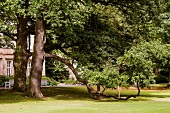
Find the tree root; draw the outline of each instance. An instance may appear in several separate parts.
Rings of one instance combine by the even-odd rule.
[[[94,91],[94,88],[90,95],[91,98],[97,100],[99,100],[105,98],[113,98],[117,100],[127,100],[131,98],[135,98],[139,96],[140,94],[140,89],[139,84],[137,81],[137,85],[138,93],[135,95],[130,95],[126,97],[118,97],[114,95],[112,95],[104,94],[105,88],[103,87],[105,86],[102,86],[104,89],[101,94],[100,92],[97,91]]]
[[[91,92],[90,97],[95,100],[100,100],[104,98],[113,98],[117,100],[127,100],[131,98],[135,98],[139,96],[137,95],[130,95],[126,97],[120,97],[120,98],[114,95],[111,95],[99,93],[92,93]]]

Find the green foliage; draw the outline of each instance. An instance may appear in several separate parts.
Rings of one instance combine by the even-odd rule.
[[[0,86],[3,87],[5,86],[5,82],[9,81],[9,78],[8,77],[4,75],[0,75]]]
[[[120,57],[119,57],[117,62],[120,68],[116,67],[109,68],[109,66],[106,67],[108,68],[104,68],[102,72],[94,68],[84,68],[82,75],[83,78],[89,81],[90,84],[94,84],[94,85],[98,84],[102,84],[103,85],[107,88],[112,87],[110,88],[115,88],[118,86],[124,86],[128,87],[131,84],[137,82],[139,83],[140,87],[149,87],[150,83],[154,83],[155,81],[155,76],[154,71],[155,68],[159,68],[162,70],[168,70],[169,64],[169,56],[170,58],[169,52],[170,48],[169,44],[163,44],[160,40],[157,40],[148,42],[145,41],[140,43],[135,46],[133,46],[130,50],[126,51],[125,50],[124,56]],[[120,70],[121,69],[124,71],[120,72]]]
[[[116,87],[116,85],[120,85],[124,84],[124,86],[131,84],[129,83],[140,82],[140,87],[149,86],[149,83],[154,81],[154,76],[153,72],[155,67],[157,67],[160,60],[156,61],[158,56],[156,54],[151,54],[144,50],[147,48],[141,47],[135,48],[135,46],[131,48],[131,52],[125,52],[124,57],[118,59],[124,61],[122,60],[126,59],[125,63],[125,67],[123,63],[123,68],[125,68],[126,72],[120,74],[118,68],[110,69],[116,71],[109,71],[109,69],[104,69],[101,73],[100,68],[104,68],[108,64],[115,64],[117,57],[123,55],[124,51],[137,43],[143,40],[151,40],[159,38],[155,29],[157,26],[158,17],[161,6],[158,1],[150,0],[152,1],[145,0],[147,1],[119,1],[115,2],[115,4],[110,1],[92,1],[95,3],[90,7],[85,5],[81,5],[87,10],[84,12],[80,9],[84,14],[74,15],[75,13],[70,10],[70,13],[66,16],[67,10],[62,10],[60,15],[61,17],[61,24],[55,24],[52,20],[48,23],[54,27],[48,31],[49,34],[47,50],[50,50],[52,44],[53,49],[57,49],[64,53],[66,57],[77,61],[79,66],[88,66],[89,64],[93,64],[93,69],[83,69],[82,77],[87,80],[92,84],[97,84],[99,83],[108,85],[108,87]],[[77,17],[83,17],[79,18],[80,24],[78,25],[72,24],[73,20]],[[153,46],[151,47],[147,44],[154,53],[158,49],[154,49],[158,43],[153,42]],[[106,81],[110,81],[110,84],[106,83]],[[110,4],[105,4],[106,2],[110,2]],[[67,6],[63,8],[71,8]],[[124,83],[121,81],[126,81],[128,82]],[[152,55],[155,55],[154,58],[152,58]],[[162,61],[166,64],[168,62]],[[118,64],[121,65],[121,63]],[[120,81],[120,83],[117,82]]]
[[[9,37],[5,36],[2,35],[2,37],[0,33],[0,35],[0,48],[14,48],[14,45],[12,41]]]
[[[54,79],[57,81],[61,81],[67,78],[68,73],[64,67],[64,66],[65,65],[60,62],[56,60],[52,59],[46,59],[46,65],[45,63],[46,67],[46,76]]]
[[[57,86],[58,82],[52,78],[44,76],[42,76],[41,80],[47,80],[47,85],[50,86]],[[27,76],[26,81],[26,85],[29,86],[29,76]]]
[[[157,84],[162,83],[168,83],[168,78],[167,77],[162,75],[159,75],[155,77],[155,80]]]
[[[117,1],[113,3],[113,5],[111,1],[100,1],[96,0],[93,4],[84,3],[84,4],[77,2],[73,2],[69,3],[66,1],[61,3],[57,1],[55,5],[50,8],[55,7],[47,16],[48,23],[47,32],[48,36],[46,50],[50,51],[54,49],[60,50],[62,52],[71,59],[78,61],[79,64],[84,65],[88,65],[88,63],[92,63],[98,67],[102,67],[106,62],[110,61],[114,64],[117,58],[124,53],[124,50],[130,48],[131,45],[137,42],[141,42],[138,40],[144,39],[151,40],[157,37],[154,30],[156,25],[157,17],[159,10],[160,4],[153,0],[149,1],[146,0],[145,2],[141,1]],[[107,5],[104,3],[108,3]]]
[[[9,77],[9,81],[10,80],[14,79],[14,75],[13,75]]]
[[[170,37],[169,31],[170,31],[169,27],[170,25],[170,18],[169,20],[170,14],[169,10],[170,2],[168,1],[162,1],[161,6],[160,12],[161,12],[158,16],[159,22],[157,24],[159,25],[156,27],[156,31],[162,39],[164,43],[170,43],[169,37]]]
[[[96,85],[96,84],[100,84],[106,87],[107,88],[116,88],[118,86],[122,86],[127,87],[129,86],[126,81],[127,81],[128,77],[129,76],[123,76],[119,75],[119,71],[117,67],[115,67],[109,68],[107,67],[105,68],[101,71],[95,70],[91,70],[87,68],[83,70],[82,75],[81,73],[82,78],[86,79],[87,81],[88,79],[89,84]]]
[[[63,82],[66,84],[70,84],[74,85],[78,83],[79,82],[71,78],[68,79]]]
[[[42,76],[42,80],[47,80],[48,84],[46,85],[53,86],[57,86],[58,82],[52,78],[44,76]]]
[[[116,8],[110,5],[106,6],[99,4],[94,5],[93,7],[89,8],[90,6],[91,5],[87,6],[87,4],[81,4],[82,7],[79,7],[75,10],[79,10],[79,15],[78,15],[74,12],[72,12],[73,9],[69,9],[69,5],[63,8],[68,8],[71,12],[66,15],[66,14],[65,10],[61,10],[62,14],[58,16],[56,14],[56,18],[61,17],[60,21],[59,22],[63,25],[59,26],[60,25],[54,25],[58,23],[52,21],[57,20],[55,19],[49,22],[50,28],[47,32],[48,35],[47,42],[46,50],[50,50],[55,49],[59,50],[65,54],[69,58],[77,61],[79,65],[88,65],[88,63],[92,63],[97,66],[95,67],[100,67],[108,61],[114,62],[113,59],[114,59],[122,53],[123,53],[123,49],[121,47],[127,47],[128,44],[126,39],[121,40],[119,36],[118,24],[122,24],[125,19],[126,18],[121,17],[122,15],[121,11],[120,11]],[[73,18],[79,18],[78,22],[73,22],[76,20]],[[75,23],[80,23],[78,24],[73,24]],[[105,12],[107,13],[102,13]],[[64,21],[65,23],[62,22]],[[125,45],[126,42],[126,46]]]
[[[154,82],[154,77],[155,77],[153,72],[155,71],[154,69],[158,68],[163,70],[167,70],[167,67],[169,67],[169,53],[170,45],[168,44],[162,44],[160,40],[156,40],[156,41],[145,42],[145,41],[135,46],[134,46],[129,50],[125,52],[124,56],[118,58],[118,64],[125,70],[123,71],[125,72],[121,73],[129,76],[129,80],[133,82],[139,82],[141,87],[148,86],[149,86],[149,84]]]

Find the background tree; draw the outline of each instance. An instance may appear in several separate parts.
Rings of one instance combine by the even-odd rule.
[[[155,40],[157,41],[153,41],[147,42],[145,41],[141,43],[136,46],[133,46],[130,50],[125,52],[124,56],[120,57],[119,56],[118,62],[119,66],[120,64],[124,70],[123,74],[122,72],[122,77],[123,75],[127,75],[129,76],[129,80],[126,80],[130,83],[134,83],[134,82],[138,83],[141,88],[148,86],[149,86],[149,84],[154,82],[155,78],[154,80],[155,76],[154,69],[159,68],[159,70],[167,70],[167,67],[169,67],[169,44],[164,44],[159,40]]]
[[[52,78],[57,81],[59,82],[63,82],[64,80],[68,79],[68,72],[66,70],[65,65],[57,60],[49,58],[45,58],[47,59],[45,61],[47,62],[45,64],[46,68],[45,66],[46,72],[46,76]]]
[[[0,32],[3,33],[4,36],[8,36],[10,38],[14,41],[16,41],[16,44],[14,56],[14,66],[15,72],[14,81],[14,85],[13,90],[18,91],[20,91],[24,92],[26,89],[26,74],[27,62],[29,55],[28,56],[27,45],[27,36],[29,35],[29,31],[30,31],[32,27],[28,24],[30,20],[29,16],[27,16],[28,8],[30,4],[29,5],[29,0],[19,0],[11,1],[13,0],[10,0],[6,1],[1,1],[0,4],[1,8],[0,9],[1,13],[0,14],[1,18],[1,23]]]

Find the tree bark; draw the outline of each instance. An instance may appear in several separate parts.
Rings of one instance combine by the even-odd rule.
[[[19,18],[18,16],[18,23],[19,21],[17,28],[17,34],[18,34],[16,43],[16,47],[14,55],[14,68],[15,72],[14,79],[14,85],[13,90],[16,91],[21,92],[25,92],[26,90],[26,76],[27,62],[28,58],[27,49],[27,43],[28,29],[26,28],[27,24],[27,18],[24,18],[24,16],[20,16]]]
[[[97,92],[100,93],[100,84],[97,84]]]
[[[160,72],[159,74],[159,68],[156,68],[155,71],[155,75],[158,76],[159,76]]]
[[[117,86],[118,98],[120,98],[120,86],[119,85]]]
[[[40,99],[44,97],[42,93],[41,92],[41,80],[43,67],[44,55],[44,46],[46,42],[45,29],[45,23],[43,19],[43,17],[41,17],[37,18],[39,17],[36,18],[35,31],[34,48],[33,52],[32,61],[32,67],[30,77],[30,88],[29,86],[30,92],[30,96],[37,97],[35,98],[40,98]]]
[[[137,96],[141,95],[140,94],[140,87],[139,82],[137,82],[137,86],[138,92]]]

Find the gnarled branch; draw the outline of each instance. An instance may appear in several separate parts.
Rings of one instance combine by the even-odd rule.
[[[89,93],[94,92],[96,91],[88,84],[88,81],[81,79],[78,75],[78,73],[71,62],[67,59],[61,57],[61,56],[54,54],[44,53],[44,56],[49,58],[53,58],[63,63],[69,67],[75,75],[78,81],[84,83],[85,84],[87,88]]]

